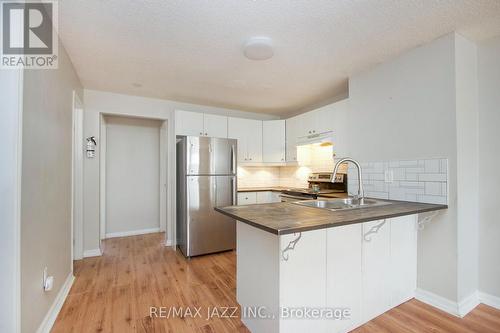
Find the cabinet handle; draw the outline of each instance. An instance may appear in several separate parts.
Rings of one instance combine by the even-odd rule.
[[[203,133],[201,132],[198,134],[203,135]]]
[[[314,130],[311,132],[315,133],[317,131]]]
[[[207,132],[205,132],[205,136],[208,136]]]

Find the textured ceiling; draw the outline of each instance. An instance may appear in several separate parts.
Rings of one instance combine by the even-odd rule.
[[[59,2],[59,30],[61,38],[85,87],[94,89],[282,115],[295,113],[346,93],[348,76],[395,56],[403,51],[453,31],[457,31],[466,37],[477,41],[500,34],[500,0],[367,0],[363,1],[343,0],[206,0],[64,0]],[[250,61],[243,56],[242,45],[250,36],[269,36],[274,40],[275,54],[273,58],[265,61]]]

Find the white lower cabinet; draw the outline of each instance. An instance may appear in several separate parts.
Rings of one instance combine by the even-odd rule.
[[[418,230],[417,225],[417,214],[410,216],[405,216],[391,219],[391,255],[390,270],[392,273],[389,280],[391,287],[391,308],[399,305],[414,297],[417,286],[417,234]]]
[[[327,332],[346,332],[355,327],[362,321],[361,308],[361,303],[362,269],[361,265],[362,251],[361,232],[362,234],[362,224],[354,224],[341,227],[327,229],[327,272],[326,290],[327,308],[344,309],[348,310],[350,317],[343,320],[331,320],[327,321]]]
[[[390,308],[390,299],[391,277],[392,273],[390,264],[391,260],[390,241],[390,236],[391,220],[377,220],[363,223],[362,233],[362,309],[361,313],[363,318],[373,318],[381,314]]]
[[[267,203],[271,203],[280,202],[279,192],[267,191],[263,191],[261,192],[257,192],[257,203],[260,204]]]
[[[281,193],[272,191],[259,191],[257,192],[238,192],[238,205],[255,204],[273,203],[282,201],[279,196]]]
[[[278,236],[238,222],[237,242],[238,252],[237,277],[237,289],[238,301],[243,308],[263,304],[273,314],[273,318],[243,318],[242,320],[253,333],[277,332],[282,333],[308,332],[321,333],[343,333],[354,329],[396,306],[414,297],[416,287],[417,245],[417,215],[401,217]],[[343,313],[344,319],[334,319],[323,316],[321,319],[305,318],[306,310],[323,310],[325,314],[333,312],[334,318]],[[262,276],[266,277],[265,283],[261,281]],[[275,291],[275,286],[279,286],[279,292]]]
[[[280,295],[279,300],[282,317],[280,323],[280,332],[292,333],[315,332],[326,332],[326,320],[307,320],[301,317],[300,310],[313,309],[324,309],[326,305],[326,291],[327,265],[325,265],[327,254],[326,240],[327,230],[321,229],[300,233],[284,235],[280,237],[280,247],[281,251],[279,280],[280,284]]]
[[[239,205],[257,204],[257,193],[255,192],[240,192],[237,194],[238,204]]]

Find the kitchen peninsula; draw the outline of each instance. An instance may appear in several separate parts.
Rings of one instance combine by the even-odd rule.
[[[278,203],[216,208],[218,212],[237,219],[237,299],[242,308],[242,320],[251,332],[345,332],[361,325],[388,310],[414,297],[416,286],[418,214],[446,209],[447,205],[442,205],[384,200],[373,200],[373,206],[353,209],[328,210],[295,203]]]

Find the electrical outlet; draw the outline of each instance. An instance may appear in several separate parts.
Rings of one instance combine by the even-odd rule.
[[[43,273],[43,287],[44,291],[49,291],[53,289],[54,279],[54,277],[52,276],[48,276],[48,269],[49,268],[45,267]]]

